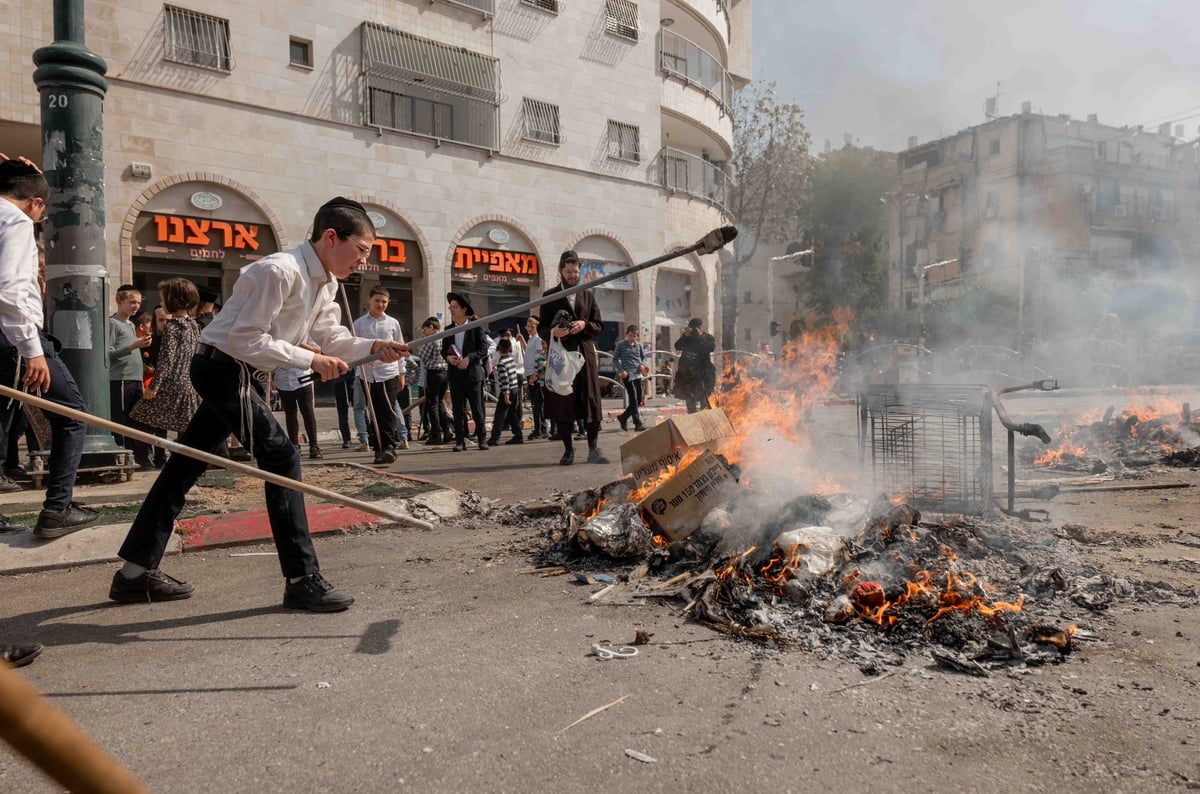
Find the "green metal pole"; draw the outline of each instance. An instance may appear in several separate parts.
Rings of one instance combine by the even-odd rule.
[[[40,93],[43,167],[50,189],[45,228],[47,331],[62,343],[61,359],[73,374],[91,414],[110,417],[109,383],[105,355],[108,304],[105,221],[102,104],[108,85],[104,77],[108,67],[102,58],[85,48],[84,0],[53,0],[54,43],[34,51],[34,81]],[[114,452],[119,450],[108,430],[88,426],[85,452]]]

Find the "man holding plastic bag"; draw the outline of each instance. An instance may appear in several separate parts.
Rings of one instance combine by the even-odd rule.
[[[545,408],[547,417],[555,421],[565,450],[559,464],[570,465],[574,462],[572,429],[577,418],[585,420],[588,447],[587,463],[606,464],[610,462],[596,445],[602,416],[601,392],[594,340],[602,331],[601,316],[593,294],[589,289],[541,305],[537,331],[548,345],[545,386]],[[573,249],[561,253],[559,265],[560,284],[543,293],[549,295],[577,285],[581,274],[579,258]]]

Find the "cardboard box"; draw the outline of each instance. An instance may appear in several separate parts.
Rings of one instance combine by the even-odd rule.
[[[658,530],[673,541],[682,539],[696,531],[707,514],[725,499],[736,480],[731,469],[710,450],[705,450],[694,460],[645,496],[638,506]]]
[[[720,440],[734,435],[734,429],[722,409],[715,408],[691,414],[677,416],[637,435],[620,447],[623,473],[632,475],[637,482],[642,483],[653,477],[660,470],[678,464],[689,448],[698,447],[707,449],[716,446]]]

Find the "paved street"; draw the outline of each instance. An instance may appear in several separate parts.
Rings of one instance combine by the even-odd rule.
[[[1194,649],[1170,619],[1110,616],[1105,642],[1064,668],[1025,671],[1021,682],[969,678],[931,670],[916,656],[887,680],[867,679],[851,664],[734,641],[682,618],[678,605],[652,601],[643,606],[589,606],[590,587],[567,577],[529,576],[533,552],[546,546],[541,529],[466,517],[425,532],[394,528],[317,540],[324,572],[358,599],[351,611],[329,616],[282,611],[279,568],[269,545],[219,548],[169,557],[163,569],[197,585],[195,598],[177,603],[117,606],[105,599],[114,564],[95,565],[0,577],[0,637],[41,642],[47,651],[22,674],[154,791],[509,791],[684,790],[857,788],[946,790],[949,779],[979,791],[1038,790],[1070,769],[1077,791],[1099,785],[1098,768],[1086,764],[1088,741],[1073,730],[1079,713],[978,706],[1018,685],[1017,698],[1054,698],[1068,678],[1077,691],[1095,687],[1089,676],[1127,664],[1135,677],[1193,664]],[[543,442],[480,452],[410,450],[393,469],[507,501],[600,484],[619,475],[619,465],[557,467],[558,445]],[[1184,762],[1173,725],[1125,715],[1180,707],[1169,692],[1134,691],[1123,684],[1091,704],[1091,716],[1128,746],[1144,748],[1156,782]],[[813,419],[824,448],[855,459],[853,406],[824,407]],[[1016,399],[1008,406],[1015,419],[1039,419],[1120,396],[1064,395]],[[54,791],[28,764],[0,748],[0,791]],[[593,642],[629,643],[638,629],[654,635],[635,658],[602,662],[589,655]],[[609,422],[601,440],[615,462],[622,435]],[[367,458],[322,440],[330,461]],[[1015,780],[1008,754],[1025,759]],[[151,475],[138,474],[132,484],[144,490]],[[1145,640],[1155,640],[1153,659],[1144,655]],[[626,751],[646,754],[654,763],[635,760]],[[573,722],[620,699],[574,727]]]

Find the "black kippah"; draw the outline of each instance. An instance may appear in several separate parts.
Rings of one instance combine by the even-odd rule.
[[[330,200],[323,205],[321,209],[328,208],[345,208],[359,211],[365,213],[365,208],[360,203],[344,197],[339,196]]]

